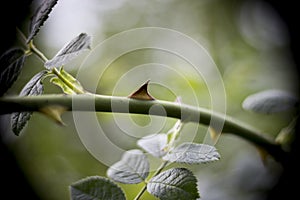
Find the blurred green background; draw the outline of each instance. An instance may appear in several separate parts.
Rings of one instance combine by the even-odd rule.
[[[206,49],[217,66],[225,87],[227,109],[227,114],[260,130],[274,136],[292,120],[294,112],[267,115],[257,114],[244,111],[241,106],[242,101],[249,95],[265,89],[281,89],[296,93],[299,84],[294,62],[291,58],[288,34],[284,23],[272,7],[262,1],[222,0],[192,0],[188,1],[172,0],[159,1],[155,0],[120,0],[116,1],[102,0],[81,1],[77,0],[64,0],[58,2],[36,38],[35,44],[50,59],[60,48],[81,32],[85,32],[92,36],[92,51],[99,43],[122,31],[143,27],[162,27],[178,31],[192,38]],[[79,137],[71,111],[62,115],[65,126],[61,126],[39,113],[34,113],[21,136],[17,137],[10,132],[9,115],[3,117],[2,127],[6,130],[3,140],[15,154],[22,169],[41,199],[50,200],[61,200],[69,198],[69,185],[77,180],[94,175],[105,176],[107,167],[88,152]],[[88,67],[82,69],[85,76],[80,76],[80,82],[88,90],[97,84],[96,92],[100,94],[122,96],[127,96],[150,78],[149,91],[155,98],[172,101],[180,94],[183,103],[207,108],[211,108],[211,91],[201,76],[194,71],[192,66],[181,58],[168,52],[151,49],[141,49],[121,56],[108,66],[101,75],[103,65],[90,71]],[[271,159],[263,163],[256,148],[242,139],[231,135],[222,135],[216,145],[221,155],[220,161],[203,165],[189,166],[197,176],[201,199],[208,200],[223,199],[256,200],[263,199],[276,182],[281,171],[281,167]],[[134,115],[128,116],[105,113],[97,113],[97,118],[107,137],[117,146],[124,150],[137,148],[136,140],[149,133],[151,120],[148,116]],[[34,74],[42,69],[42,62],[32,55],[27,61],[19,79],[7,94],[18,94],[22,87]],[[182,131],[182,140],[202,143],[205,139],[207,127],[196,124],[187,124]],[[89,52],[85,52],[73,61],[65,66],[66,70],[75,76]],[[133,199],[142,185],[121,185],[126,192],[127,199]],[[146,132],[138,132],[132,124],[122,127],[115,124],[114,116],[121,120],[131,120]],[[154,62],[153,67],[146,66],[129,78],[123,77],[136,67]],[[49,84],[45,79],[45,93],[61,93],[57,87]],[[105,152],[99,152],[116,161],[120,159],[121,154],[115,154],[108,148]],[[159,131],[166,132],[174,123],[175,119],[162,119],[166,121]],[[19,28],[26,33],[28,23]],[[86,135],[96,128],[86,127]],[[155,199],[146,193],[143,199]],[[118,51],[121,45],[107,51]],[[132,131],[129,135],[122,128]],[[155,121],[163,118],[151,118]]]

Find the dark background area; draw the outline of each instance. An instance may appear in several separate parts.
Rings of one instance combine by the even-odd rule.
[[[278,183],[269,194],[268,200],[276,199],[281,198],[289,199],[290,198],[294,198],[297,194],[297,187],[294,183],[298,179],[295,177],[299,177],[299,163],[297,160],[297,154],[299,151],[299,131],[300,133],[299,118],[296,127],[295,141],[292,145],[291,151],[284,162],[285,169],[280,178]],[[298,76],[299,78],[299,30],[297,26],[297,22],[296,22],[299,17],[299,13],[296,9],[296,3],[284,3],[284,2],[268,0],[267,2],[271,4],[279,14],[284,21],[287,25],[290,36],[291,42],[291,48],[293,59],[296,63]]]
[[[18,166],[16,161],[13,155],[3,143],[0,139],[0,149],[1,179],[2,183],[1,190],[1,196],[10,199],[38,199],[35,193],[28,183],[22,172]],[[0,52],[1,54],[10,47],[14,45],[15,37],[15,29],[16,25],[22,24],[22,19],[26,18],[30,11],[30,3],[33,1],[27,0],[12,0],[8,1],[2,1],[0,15],[2,29],[1,32],[1,47]],[[299,149],[299,136],[296,134],[295,142],[293,143],[291,152],[287,157],[284,163],[285,169],[278,183],[269,194],[268,200],[277,199],[280,195],[286,199],[294,197],[298,194],[297,184],[294,183],[299,175],[299,165],[296,161],[296,156]],[[286,23],[288,27],[290,35],[292,53],[297,66],[299,66],[299,42],[298,38],[299,34],[297,20],[299,16],[298,14],[296,2],[288,2],[279,1],[281,2],[265,1],[272,5]],[[299,122],[296,128],[296,133],[299,133]],[[300,72],[298,68],[296,72]],[[2,132],[1,127],[0,130]]]
[[[14,156],[3,142],[1,135],[0,140],[0,153],[1,175],[0,175],[2,182],[1,190],[1,195],[3,199],[38,199],[38,198],[34,191],[30,186],[25,177],[23,173],[17,164],[17,162]],[[16,38],[16,27],[22,24],[22,20],[28,16],[30,12],[30,6],[32,2],[31,0],[13,0],[9,1],[2,1],[1,4],[0,16],[2,28],[1,29],[1,46],[0,53],[1,55],[8,49],[14,46]],[[0,127],[0,132],[2,135],[2,127]],[[3,71],[2,67],[0,70]]]

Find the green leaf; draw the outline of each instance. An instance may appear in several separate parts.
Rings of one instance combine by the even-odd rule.
[[[70,187],[71,199],[74,200],[126,200],[124,193],[120,187],[116,184],[110,180],[106,178],[98,176],[91,176],[73,183]]]
[[[20,91],[20,96],[37,95],[38,95],[42,94],[43,90],[43,85],[41,81],[41,80],[47,72],[48,71],[42,71],[33,76],[32,78],[23,88],[21,92]]]
[[[167,139],[168,141],[167,135],[162,133],[163,134],[157,134],[151,135],[144,137],[137,141],[138,146],[139,146],[149,153],[153,156],[156,157],[160,157],[164,156],[167,152],[165,148],[167,144]]]
[[[274,90],[267,90],[256,93],[249,96],[243,101],[242,106],[245,110],[253,111],[253,112],[265,114],[269,114],[281,112],[289,110],[298,106],[299,100],[297,97],[292,94],[285,91],[272,89]]]
[[[27,43],[29,43],[39,31],[41,26],[43,25],[46,20],[47,20],[48,16],[52,10],[52,9],[56,4],[58,0],[44,0],[37,9],[34,14],[31,18],[29,29],[29,35],[27,39]]]
[[[11,122],[12,130],[16,136],[20,135],[21,132],[27,123],[30,118],[32,114],[32,112],[18,112],[16,113],[12,113],[11,118]]]
[[[59,76],[61,77],[58,77],[56,76],[50,79],[50,82],[56,85],[61,88],[64,93],[67,94],[72,94],[83,93],[84,90],[79,81],[72,76],[72,75],[63,70],[62,66],[59,72],[60,73]]]
[[[76,94],[76,92],[75,92],[69,87],[60,79],[58,77],[54,77],[50,79],[50,82],[56,85],[61,88],[64,93],[67,94]]]
[[[25,58],[25,54],[23,50],[18,48],[14,48],[7,51],[3,54],[1,55],[0,60],[0,86],[0,96],[2,96],[13,84],[19,75],[24,64]]]
[[[173,168],[168,170],[167,170],[152,178],[147,185],[147,191],[151,194],[163,200],[185,199],[192,200],[196,199],[200,197],[198,192],[197,185],[197,180],[196,178],[190,170],[183,168]]]
[[[122,159],[118,162],[112,165],[107,171],[107,176],[114,180],[115,181],[122,183],[129,184],[134,184],[139,183],[145,180],[147,177],[149,173],[149,163],[146,156],[143,153],[143,152],[137,149],[136,149],[125,152],[124,155],[123,153]]]
[[[54,67],[58,67],[64,65],[76,57],[82,52],[87,49],[90,49],[91,41],[91,37],[89,36],[85,33],[82,33],[79,35],[62,48],[52,59],[46,62],[45,63],[45,67],[49,69],[53,68]]]
[[[170,162],[184,163],[191,164],[197,164],[210,162],[215,161],[220,159],[220,156],[215,147],[208,145],[204,144],[188,143],[183,143],[170,152],[165,156],[164,155],[163,159]]]
[[[46,73],[46,71],[42,71],[38,73],[25,85],[20,93],[20,96],[39,95],[43,93],[43,86],[41,80],[44,76]],[[17,135],[19,135],[22,130],[27,123],[31,116],[32,112],[15,112],[17,113],[12,113],[11,118],[11,124],[13,132]]]

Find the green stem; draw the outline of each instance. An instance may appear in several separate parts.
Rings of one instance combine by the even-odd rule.
[[[82,111],[124,113],[131,113],[149,115],[149,114],[159,116],[175,118],[183,120],[185,122],[193,122],[210,126],[222,125],[220,132],[225,133],[230,133],[243,138],[270,153],[274,158],[281,159],[285,156],[285,153],[280,146],[280,144],[276,143],[274,138],[267,134],[255,129],[224,114],[218,113],[204,108],[191,106],[183,104],[179,104],[175,102],[171,102],[159,100],[143,100],[131,99],[127,97],[122,97],[101,95],[84,94],[80,95],[45,95],[35,96],[17,97],[13,96],[0,98],[1,114],[16,112],[27,111],[38,111],[42,108],[51,105],[60,105],[71,111]],[[151,109],[151,114],[148,110],[154,106],[165,110],[155,109]]]
[[[44,62],[48,61],[48,59],[38,48],[37,49],[33,43],[33,41],[30,41],[29,46],[30,50],[35,54]]]
[[[134,199],[135,200],[139,200],[146,190],[147,189],[147,185],[144,185],[143,188],[142,188]]]
[[[162,171],[166,166],[168,163],[168,161],[164,161],[155,172],[151,177],[154,177],[162,172]],[[142,189],[140,190],[138,194],[135,198],[134,200],[139,200],[146,190],[147,189],[147,185],[144,185]]]

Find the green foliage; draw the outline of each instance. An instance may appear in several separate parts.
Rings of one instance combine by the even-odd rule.
[[[171,150],[168,154],[163,157],[164,160],[171,162],[194,164],[206,163],[219,160],[220,156],[215,147],[209,145],[203,144],[187,143],[183,143],[177,147],[173,150]]]
[[[144,137],[137,141],[138,146],[139,146],[152,155],[152,156],[160,158],[160,157],[164,156],[167,152],[165,148],[167,144],[167,135],[164,133],[160,133],[162,134],[149,135],[145,137]]]
[[[125,200],[125,196],[121,188],[118,186],[113,182],[108,179],[102,177],[96,176],[91,176],[93,177],[88,177],[74,183],[70,186],[71,199],[74,200]]]
[[[15,112],[17,113],[12,113],[11,117],[11,121],[12,131],[16,134],[14,135],[19,135],[27,123],[30,118],[32,114],[32,112]]]
[[[18,48],[14,48],[9,50],[2,55],[1,54],[0,61],[0,67],[1,71],[0,78],[0,86],[1,84],[0,92],[0,96],[2,96],[12,85],[15,81],[19,75],[24,64],[25,60],[25,53],[22,49]]]
[[[84,90],[79,81],[72,76],[72,75],[68,73],[61,67],[59,71],[59,72],[58,76],[54,76],[54,77],[50,79],[50,82],[60,87],[65,94],[70,94],[83,93]]]
[[[89,36],[85,33],[82,33],[76,37],[62,48],[51,60],[45,62],[45,67],[49,69],[53,68],[54,67],[58,67],[64,65],[76,57],[82,52],[87,49],[90,49],[91,41],[91,37]]]
[[[20,93],[21,96],[38,95],[42,94],[43,92],[43,85],[41,80],[44,76],[46,73],[46,71],[42,71],[38,73],[24,86]],[[11,120],[12,128],[13,132],[17,135],[19,135],[23,128],[27,123],[28,120],[30,119],[32,112],[19,112],[15,113],[12,113]]]
[[[48,71],[41,71],[32,77],[27,83],[21,91],[20,94],[20,96],[37,95],[39,95],[43,93],[43,87],[42,80],[47,72]]]
[[[84,93],[84,90],[80,83],[72,75],[65,71],[64,71],[62,66],[79,55],[84,50],[90,47],[91,37],[84,33],[80,34],[59,51],[53,59],[49,61],[47,59],[33,44],[33,39],[40,29],[40,28],[47,19],[52,9],[58,1],[56,0],[45,0],[38,8],[31,19],[29,36],[27,37],[28,49],[26,53],[23,50],[19,48],[10,49],[3,54],[0,59],[0,69],[1,67],[0,82],[1,86],[0,95],[3,95],[12,85],[19,75],[24,64],[26,56],[34,52],[38,56],[44,60],[46,69],[36,74],[25,86],[20,93],[20,96],[42,95],[43,91],[43,87],[41,80],[46,76],[53,76],[50,82],[60,87],[65,94],[73,94]],[[21,112],[19,113],[13,113],[11,117],[11,123],[13,132],[18,136],[31,116],[32,112]],[[47,113],[57,113],[55,108],[48,108]],[[61,121],[60,116],[56,116],[57,121]],[[58,70],[52,68],[60,66],[62,67]]]
[[[162,172],[168,162],[171,163],[175,162],[193,164],[207,163],[207,162],[219,160],[220,156],[216,149],[212,146],[208,145],[191,143],[185,143],[180,145],[176,148],[174,148],[175,140],[178,139],[179,132],[182,126],[182,122],[179,120],[169,131],[169,135],[173,135],[174,140],[167,140],[167,134],[161,134],[146,136],[137,141],[138,145],[155,157],[160,157],[162,162],[161,166],[157,170],[147,183],[146,179],[149,174],[149,163],[145,154],[141,150],[135,149],[127,151],[123,154],[121,160],[112,165],[107,171],[107,176],[117,182],[128,184],[136,184],[141,182],[145,182],[145,187],[149,193],[161,199],[169,200],[174,199],[197,199],[199,195],[197,187],[197,180],[191,171],[185,168],[172,168]],[[137,199],[143,194],[144,190],[141,190],[140,196]],[[166,153],[168,154],[162,158],[161,157]],[[159,145],[155,145],[156,141]]]
[[[156,157],[160,158],[164,156],[173,148],[175,143],[174,142],[178,139],[180,135],[180,131],[182,128],[183,124],[181,120],[177,120],[177,121],[173,127],[166,133],[164,133],[149,135],[140,139],[137,141],[137,145],[141,147],[143,149],[148,153],[155,157]]]
[[[137,141],[137,145],[146,152],[139,149],[128,150],[124,153],[121,160],[109,167],[106,174],[108,178],[97,176],[88,177],[71,184],[70,189],[71,199],[78,200],[98,199],[107,200],[121,200],[126,199],[125,195],[122,189],[116,182],[127,184],[134,184],[143,183],[144,187],[138,195],[136,199],[140,198],[146,190],[152,195],[162,200],[181,199],[196,199],[200,197],[197,186],[197,180],[192,171],[185,168],[172,168],[165,170],[167,164],[179,163],[188,164],[199,164],[212,162],[220,159],[220,155],[215,147],[207,144],[189,143],[177,144],[184,122],[178,120],[172,128],[166,133],[162,133],[146,136]],[[0,95],[3,95],[12,85],[19,75],[24,64],[26,56],[33,54],[39,56],[44,61],[43,66],[45,69],[35,75],[24,87],[20,93],[20,96],[25,96],[42,95],[43,91],[43,87],[42,80],[47,76],[52,76],[49,82],[61,88],[63,93],[67,95],[73,95],[86,93],[84,88],[77,79],[63,69],[63,66],[75,58],[86,49],[90,49],[91,43],[91,37],[85,33],[80,34],[68,43],[49,61],[33,44],[33,40],[44,23],[47,19],[52,9],[56,4],[58,0],[45,0],[38,8],[32,17],[29,29],[29,34],[26,40],[28,48],[26,52],[19,48],[9,50],[1,56],[0,61],[1,74],[0,76],[1,90]],[[268,90],[248,96],[245,100],[242,105],[244,109],[260,113],[270,114],[285,111],[298,106],[298,99],[291,95],[285,92],[276,90]],[[31,116],[32,112],[21,112],[12,114],[12,130],[18,136],[27,123]],[[148,101],[156,101],[149,93],[147,88],[149,80],[136,91],[132,93],[129,97],[137,100]],[[60,116],[62,112],[66,112],[64,108],[47,107],[40,110],[58,121],[62,123]],[[290,140],[294,125],[294,124],[281,131],[275,141],[279,143],[285,143]],[[152,156],[158,158],[161,164],[154,173],[150,177],[150,163],[146,154],[147,152]]]
[[[197,188],[197,180],[196,178],[191,171],[185,168],[174,168],[167,170],[152,178],[147,185],[147,188],[148,192],[159,198],[163,200],[184,199],[194,200],[200,197]]]
[[[244,109],[258,113],[267,114],[282,112],[296,108],[297,105],[298,107],[299,101],[297,97],[296,97],[292,94],[285,91],[279,90],[265,90],[267,91],[262,91],[251,95],[249,96],[244,100],[242,105]]]
[[[65,94],[73,94],[84,93],[84,90],[79,81],[67,72],[63,70],[63,66],[58,70],[55,68],[43,70],[35,75],[25,86],[21,92],[19,96],[41,95],[43,92],[43,86],[41,82],[42,79],[47,76],[55,76],[50,79],[50,82],[60,87]],[[1,75],[1,81],[7,90],[12,84],[16,79],[19,74],[24,63],[25,58],[24,51],[17,49],[7,51],[2,57],[1,62],[3,66],[8,65]],[[19,135],[25,125],[30,118],[32,112],[24,112],[20,113],[13,113],[11,117],[12,119],[12,129],[15,134]],[[35,47],[31,44],[29,46],[29,50],[36,51]],[[82,40],[76,40],[77,42],[82,44]],[[72,41],[73,46],[76,46],[76,42]],[[77,55],[73,54],[72,59]],[[67,62],[66,60],[63,61]]]
[[[35,36],[39,31],[41,27],[48,18],[49,15],[52,10],[52,9],[56,4],[58,0],[44,0],[35,12],[31,19],[30,25],[29,28],[29,35],[27,39],[27,43],[29,43]]]
[[[139,183],[145,180],[147,177],[149,173],[149,163],[146,157],[143,153],[143,152],[137,149],[133,150],[132,150],[125,152],[121,160],[110,167],[107,172],[107,176],[114,180],[115,181],[122,183],[129,184],[134,184]]]

